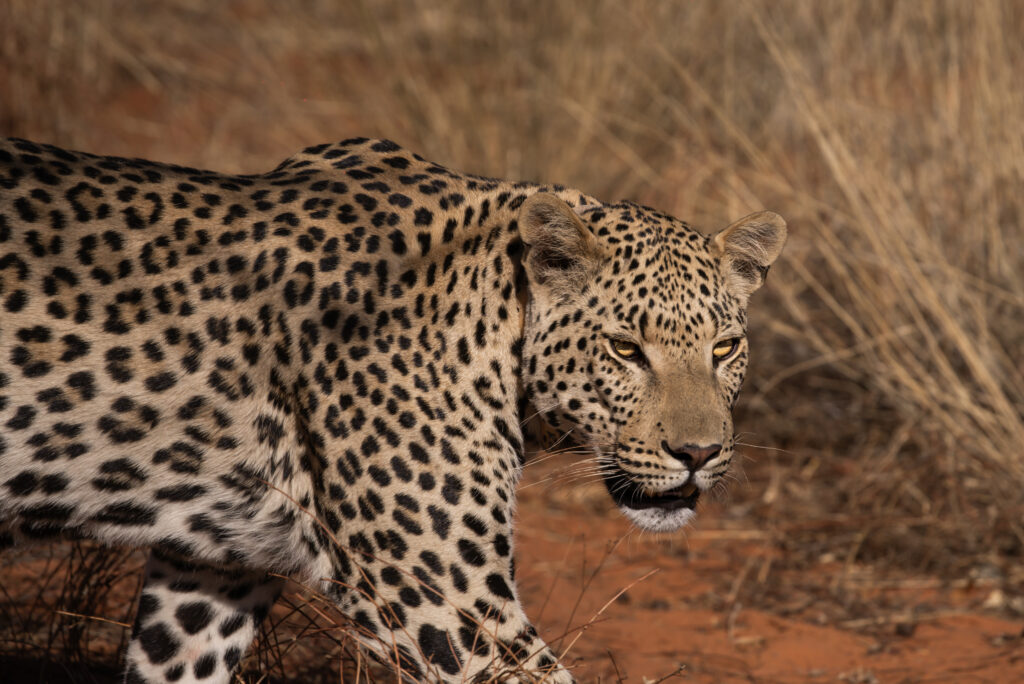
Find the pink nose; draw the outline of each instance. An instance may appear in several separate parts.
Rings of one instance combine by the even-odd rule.
[[[664,451],[677,460],[681,461],[692,471],[697,471],[706,463],[718,455],[721,449],[721,444],[715,444],[707,446],[700,446],[693,444],[684,444],[675,448],[670,447],[667,441],[663,440],[661,445]]]

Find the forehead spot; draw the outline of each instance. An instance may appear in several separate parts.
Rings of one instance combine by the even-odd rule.
[[[609,263],[594,283],[602,292],[608,311],[624,332],[635,334],[641,341],[672,346],[693,346],[695,340],[715,335],[732,320],[744,327],[743,314],[736,302],[722,287],[718,258],[710,252],[708,239],[685,224],[660,213],[633,205],[618,205],[588,214],[595,234],[608,246]]]

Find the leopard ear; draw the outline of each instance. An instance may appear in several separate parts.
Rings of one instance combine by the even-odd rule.
[[[524,202],[520,210],[518,223],[521,237],[528,250],[523,264],[531,283],[552,289],[557,294],[566,294],[572,291],[579,291],[600,261],[600,250],[596,239],[584,225],[575,211],[564,201],[551,193],[539,193],[531,196]]]
[[[763,284],[769,268],[781,252],[787,236],[786,222],[778,215],[769,211],[762,211],[744,217],[718,233],[712,239],[713,248],[721,255],[727,288],[744,299]]]

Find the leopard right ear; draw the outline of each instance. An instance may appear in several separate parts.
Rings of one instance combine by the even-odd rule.
[[[769,268],[781,253],[787,236],[786,223],[779,215],[769,211],[762,211],[742,218],[712,237],[712,245],[721,256],[727,287],[744,300],[763,284]]]
[[[562,294],[579,290],[600,262],[601,254],[597,241],[580,219],[576,212],[564,201],[551,193],[539,193],[529,197],[520,208],[518,224],[521,238],[528,249],[524,264],[530,282]]]

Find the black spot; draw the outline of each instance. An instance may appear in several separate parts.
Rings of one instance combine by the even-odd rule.
[[[399,591],[399,598],[404,604],[412,608],[416,608],[423,602],[420,593],[415,588],[406,586]]]
[[[471,357],[468,343],[465,337],[460,337],[457,342],[458,358],[464,364],[468,365],[471,361]]]
[[[394,193],[388,197],[388,202],[394,206],[402,208],[407,208],[412,204],[412,200],[406,195],[399,193]]]
[[[203,679],[210,676],[215,671],[217,660],[215,653],[209,652],[204,654],[195,662],[193,670],[196,679]]]
[[[374,465],[370,465],[367,469],[368,474],[372,477],[377,484],[381,486],[386,486],[390,484],[391,480],[391,476],[384,470]]]
[[[393,252],[397,255],[402,255],[406,253],[407,249],[405,241],[405,236],[403,232],[397,230],[389,234],[388,237],[391,243]]]
[[[445,501],[454,506],[458,504],[464,487],[462,481],[450,474],[446,474],[443,487],[441,491]]]
[[[28,405],[22,405],[17,410],[14,416],[7,421],[6,427],[12,430],[21,430],[29,427],[32,423],[37,413],[36,409]]]
[[[163,623],[158,622],[140,632],[138,639],[141,646],[152,664],[161,664],[173,658],[179,651],[180,643],[167,628]]]
[[[412,472],[404,461],[398,456],[393,456],[390,462],[392,470],[398,478],[404,482],[410,482],[412,478]]]
[[[441,631],[429,624],[425,624],[420,629],[418,640],[421,653],[426,660],[440,667],[445,673],[452,674],[458,673],[462,666],[460,657],[454,652],[454,643],[447,631]]]
[[[25,290],[20,289],[15,291],[5,300],[5,307],[8,312],[15,313],[21,311],[28,302],[28,296]]]
[[[440,557],[432,551],[428,550],[425,550],[420,553],[420,558],[435,575],[440,575],[444,572]]]
[[[33,472],[23,472],[6,482],[5,485],[14,496],[26,496],[32,493],[36,488],[38,484],[38,478]]]
[[[410,456],[417,461],[424,464],[429,463],[429,456],[424,448],[416,442],[410,442],[409,444]]]
[[[226,667],[229,672],[233,672],[237,666],[241,658],[242,653],[240,648],[233,646],[226,650],[224,657],[224,662]]]
[[[494,539],[493,545],[496,552],[500,557],[508,556],[511,550],[509,542],[506,536],[502,534],[497,534]]]
[[[196,484],[181,484],[162,488],[155,491],[155,498],[158,500],[164,500],[178,502],[189,501],[198,497],[205,493],[206,489],[204,486]]]
[[[459,566],[454,563],[450,565],[449,571],[452,579],[453,586],[460,592],[465,593],[468,589],[468,578]]]
[[[67,477],[61,474],[51,474],[43,477],[41,481],[41,486],[45,494],[53,494],[58,493],[66,489],[70,481]]]
[[[34,505],[26,508],[21,511],[21,515],[25,520],[44,521],[51,521],[59,523],[67,522],[75,512],[75,508],[71,506],[51,502]]]
[[[418,226],[426,226],[431,224],[433,220],[433,216],[432,212],[424,207],[416,209],[415,214],[414,223]]]
[[[143,592],[140,598],[135,620],[137,625],[142,626],[154,615],[159,608],[160,602],[156,595],[147,592]]]
[[[437,535],[443,540],[447,538],[450,530],[451,524],[450,518],[445,511],[432,505],[428,505],[427,510],[432,522],[432,528]]]
[[[382,607],[379,611],[381,621],[385,626],[393,631],[397,631],[404,628],[406,620],[406,614],[402,605],[394,602],[389,602],[386,607]]]
[[[80,371],[69,375],[67,382],[68,386],[78,391],[82,398],[86,400],[90,400],[96,396],[97,390],[93,374],[87,371]]]
[[[401,573],[393,566],[385,566],[380,573],[382,581],[391,586],[395,586],[401,583],[402,577]]]
[[[93,487],[105,491],[122,491],[131,489],[147,480],[147,473],[131,460],[125,457],[121,457],[102,463],[99,470],[102,477],[97,477],[92,480]]]
[[[510,601],[514,600],[513,594],[504,578],[497,574],[489,574],[486,579],[487,586],[491,593],[499,597]]]
[[[128,502],[118,502],[108,505],[91,519],[96,522],[120,525],[143,525],[150,526],[156,523],[156,509],[146,506],[138,505]]]
[[[392,514],[393,519],[406,531],[414,535],[418,535],[422,534],[422,529],[419,524],[413,520],[400,509],[395,509]]]
[[[376,624],[364,610],[358,610],[352,617],[353,621],[363,630],[368,634],[378,634],[378,628]]]
[[[118,444],[134,442],[138,442],[144,438],[145,434],[141,429],[126,424],[122,421],[110,415],[102,416],[97,422],[97,426],[103,434],[107,434],[111,442]]]
[[[226,596],[233,601],[238,601],[244,598],[250,594],[253,588],[250,584],[242,584],[234,587],[227,592]]]
[[[458,542],[458,546],[459,552],[464,561],[469,564],[476,567],[480,567],[484,565],[486,560],[479,546],[470,540],[462,538]]]
[[[243,613],[235,613],[220,623],[219,632],[222,637],[227,637],[234,633],[243,627],[248,619],[247,615]]]
[[[145,385],[148,390],[154,392],[161,392],[173,387],[176,383],[176,379],[173,373],[166,372],[148,377],[145,381]]]
[[[188,634],[196,634],[207,626],[213,620],[213,613],[208,603],[199,601],[182,604],[175,610],[175,616],[184,631]]]
[[[125,675],[125,684],[148,684],[142,676],[135,664],[131,664]],[[175,679],[171,679],[168,677],[169,681],[176,681]],[[170,673],[169,669],[168,673]]]
[[[487,531],[486,525],[480,518],[468,513],[463,516],[463,524],[478,535],[483,536]]]

